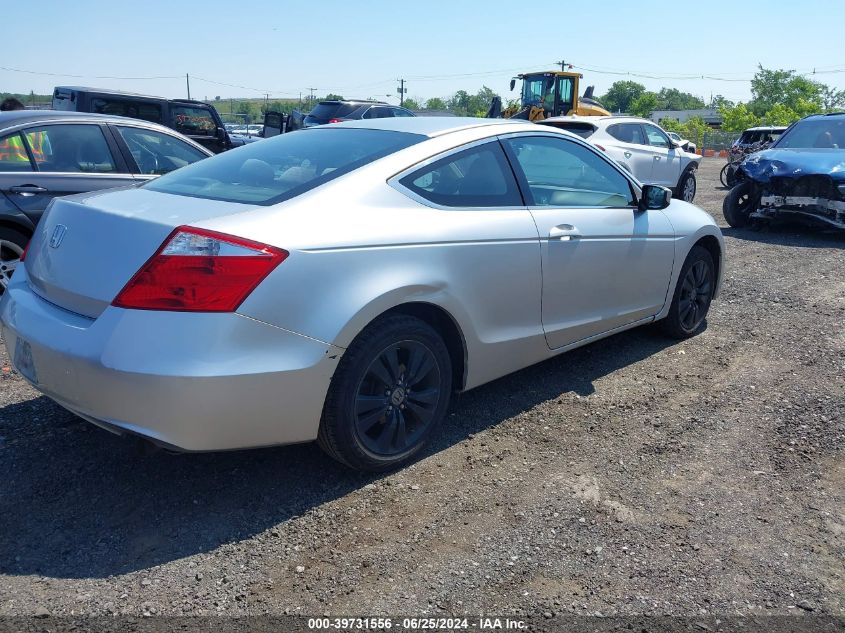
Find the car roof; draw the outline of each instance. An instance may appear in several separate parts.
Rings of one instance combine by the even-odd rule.
[[[505,119],[490,119],[470,117],[437,117],[418,116],[414,117],[388,118],[348,121],[333,125],[333,127],[343,127],[404,132],[432,137],[469,129],[491,127],[512,128],[507,130],[502,128],[501,133],[516,131],[537,129],[535,124],[523,120]]]
[[[767,131],[786,130],[787,126],[757,126],[750,128],[746,129],[745,132],[763,131]]]
[[[97,120],[102,121],[115,120],[126,121],[128,120],[137,121],[137,119],[130,119],[118,116],[71,111],[45,110],[17,110],[0,112],[0,127],[6,127],[11,125],[55,119]]]
[[[550,117],[537,122],[539,123],[556,122],[579,122],[592,123],[608,121],[618,121],[637,122],[655,124],[653,121],[640,117],[624,115],[581,116],[577,115],[565,115],[561,116]]]
[[[356,100],[352,99],[348,100],[324,100],[319,102],[319,104],[330,104],[334,105],[347,104],[357,104],[364,105],[368,104],[389,105],[389,104],[383,101],[367,100]]]
[[[208,104],[202,101],[181,98],[169,99],[164,97],[111,89],[98,88],[78,86],[58,86],[54,88],[54,92],[60,90],[101,94],[113,95],[126,97],[140,98],[161,101],[200,104],[207,106]]]

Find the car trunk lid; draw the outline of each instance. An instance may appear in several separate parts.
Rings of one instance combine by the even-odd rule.
[[[46,300],[64,309],[92,318],[99,316],[131,278],[156,251],[175,227],[251,209],[252,206],[199,199],[138,189],[130,189],[91,195],[76,196],[56,200],[38,225],[27,252],[25,265],[32,290]]]

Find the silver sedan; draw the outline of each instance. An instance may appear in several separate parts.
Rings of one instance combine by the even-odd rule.
[[[0,304],[3,336],[16,369],[38,389],[77,415],[114,432],[134,434],[182,451],[225,450],[317,440],[331,456],[357,469],[389,469],[419,452],[444,418],[452,392],[467,390],[534,363],[623,330],[659,320],[668,335],[688,338],[700,331],[723,274],[723,236],[709,215],[658,186],[642,184],[574,134],[528,123],[477,119],[409,118],[352,122],[295,132],[231,151],[173,172],[139,188],[87,194],[55,200],[47,210]]]

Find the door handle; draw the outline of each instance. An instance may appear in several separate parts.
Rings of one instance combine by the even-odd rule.
[[[40,193],[46,193],[47,189],[39,186],[33,185],[26,185],[14,186],[10,187],[10,192],[24,196],[28,197]]]
[[[570,241],[581,237],[580,231],[572,225],[568,224],[562,224],[552,228],[549,232],[549,239],[556,239],[562,241]]]
[[[632,155],[632,153],[628,151],[626,151],[625,150],[624,155],[626,158],[630,158]]]
[[[660,156],[654,156],[654,160],[657,161],[661,160],[660,159]]]

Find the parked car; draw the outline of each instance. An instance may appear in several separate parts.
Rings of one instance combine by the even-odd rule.
[[[736,168],[737,183],[727,195],[723,203],[723,213],[727,222],[733,227],[744,227],[753,219],[764,221],[780,218],[789,219],[827,228],[845,229],[845,113],[809,116],[792,125],[767,149],[750,154]]]
[[[416,116],[409,110],[382,102],[372,101],[359,101],[346,100],[342,101],[323,101],[317,104],[304,118],[304,127],[309,127],[352,120],[400,117],[412,117]]]
[[[771,146],[783,133],[788,128],[785,126],[757,126],[745,130],[738,139],[733,142],[729,150],[728,162],[737,162],[749,154]]]
[[[319,102],[307,115],[295,110],[289,115],[278,112],[266,112],[261,135],[266,138],[287,132],[322,125],[340,123],[346,121],[365,119],[416,117],[416,115],[406,108],[394,106],[379,101],[341,100],[328,100]]]
[[[661,128],[649,120],[631,117],[584,117],[566,116],[550,118],[537,123],[567,130],[587,139],[618,162],[641,182],[649,182],[672,188],[674,196],[687,202],[693,202],[696,192],[696,180],[695,173],[701,161],[700,156],[686,152]]]
[[[674,132],[670,132],[666,131],[667,135],[679,146],[686,151],[690,153],[696,153],[697,148],[696,144],[688,140],[681,137],[678,133]]]
[[[141,119],[166,126],[186,136],[215,153],[219,153],[237,146],[244,145],[243,141],[231,139],[216,109],[210,105],[203,102],[184,99],[171,100],[160,97],[136,94],[112,90],[69,86],[59,86],[54,89],[52,104],[53,110],[85,112],[112,115]]]
[[[24,110],[0,113],[0,293],[5,288],[43,212],[54,197],[140,183],[212,155],[207,149],[166,127],[134,119],[74,112]]]
[[[452,392],[470,389],[531,364],[629,328],[659,320],[667,334],[684,339],[699,332],[721,281],[724,249],[720,231],[707,213],[672,196],[664,186],[642,185],[605,154],[573,135],[525,122],[481,119],[420,117],[357,121],[285,134],[197,163],[132,190],[93,193],[52,203],[0,305],[3,338],[16,369],[39,390],[87,420],[118,433],[136,434],[171,448],[192,451],[224,450],[316,440],[331,456],[352,467],[371,470],[389,469],[419,453],[445,416]]]

